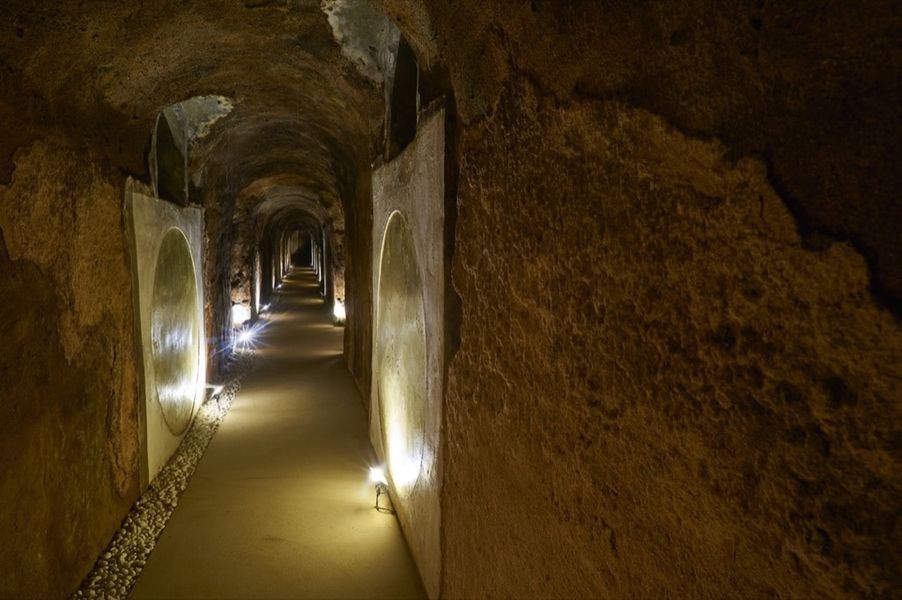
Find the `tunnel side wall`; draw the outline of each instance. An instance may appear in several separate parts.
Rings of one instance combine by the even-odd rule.
[[[464,301],[461,349],[452,363],[446,409],[447,459],[443,502],[446,591],[449,597],[543,595],[577,597],[675,596],[830,597],[888,588],[901,556],[892,539],[900,480],[894,457],[900,420],[899,371],[902,337],[898,321],[870,299],[866,262],[850,245],[838,243],[815,253],[803,247],[790,214],[767,180],[764,164],[753,159],[729,160],[722,144],[689,138],[653,114],[614,102],[576,104],[561,111],[525,84],[506,98],[496,117],[465,133],[454,279]]]
[[[443,238],[444,222],[444,168],[445,112],[439,105],[422,117],[416,139],[394,160],[376,170],[373,175],[373,222],[372,273],[374,345],[370,405],[370,437],[381,459],[385,460],[389,451],[385,442],[387,425],[381,418],[385,411],[379,403],[389,403],[393,400],[380,397],[380,377],[399,377],[407,374],[401,364],[401,373],[383,374],[378,364],[383,350],[378,344],[391,340],[397,345],[404,332],[380,332],[378,315],[392,307],[380,307],[380,286],[382,262],[388,224],[392,218],[401,218],[409,227],[413,257],[409,258],[419,272],[417,288],[422,297],[414,299],[423,305],[425,342],[425,373],[421,374],[425,391],[422,428],[424,447],[415,482],[401,482],[399,474],[391,473],[394,482],[392,495],[402,526],[430,598],[439,598],[441,571],[440,540],[441,522],[440,495],[442,482],[441,431],[445,364],[444,345],[445,274]],[[407,316],[412,327],[415,316],[413,312]],[[405,426],[412,427],[412,422],[405,420]]]
[[[901,557],[896,513],[902,485],[898,467],[902,334],[897,316],[884,308],[899,300],[899,161],[898,14],[890,2],[657,2],[514,3],[479,0],[409,2],[378,0],[396,19],[424,65],[446,66],[461,125],[457,150],[461,160],[452,280],[462,299],[461,346],[451,364],[445,408],[445,474],[443,498],[443,597],[837,597],[891,594]]]
[[[20,149],[14,157],[16,169],[10,184],[0,188],[0,295],[4,299],[0,319],[0,382],[0,541],[0,598],[63,598],[73,591],[115,531],[138,492],[138,383],[128,251],[123,224],[123,179],[82,148],[69,147],[60,140],[47,139]]]
[[[346,302],[346,325],[344,331],[345,360],[359,390],[367,411],[373,413],[370,404],[371,392],[373,328],[372,317],[373,298],[372,279],[373,260],[372,233],[373,214],[372,201],[372,182],[369,176],[356,178],[353,188],[353,200],[348,203],[351,207],[347,212],[347,230],[354,235],[348,235],[345,266]]]
[[[172,228],[185,236],[191,256],[196,297],[197,323],[202,324],[204,319],[202,247],[203,235],[203,210],[195,207],[181,207],[167,201],[145,195],[129,189],[126,193],[126,204],[131,236],[134,286],[138,289],[135,309],[138,317],[143,366],[142,370],[143,400],[139,405],[142,424],[141,482],[143,487],[155,478],[178,447],[188,428],[174,432],[165,420],[163,410],[157,399],[158,394],[151,333],[155,283],[158,277],[173,277],[174,274],[158,273],[158,256],[164,236]],[[198,375],[195,393],[191,401],[189,424],[204,397],[204,384],[206,380],[206,347],[202,326],[199,332]]]

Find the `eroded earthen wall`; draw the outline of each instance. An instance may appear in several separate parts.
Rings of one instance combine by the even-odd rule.
[[[372,195],[371,175],[367,173],[356,178],[354,195],[347,213],[347,230],[354,233],[348,235],[345,268],[345,282],[347,291],[346,304],[346,322],[344,342],[346,360],[368,411],[372,410],[369,404],[372,371],[371,360],[373,333],[372,314],[373,293],[370,280],[372,271],[372,235],[371,231],[373,219],[371,199]]]
[[[0,597],[63,598],[74,589],[108,541],[138,490],[137,379],[128,253],[122,224],[123,178],[96,165],[90,154],[57,140],[45,140],[21,149],[15,156],[16,170],[9,185],[0,187],[0,294],[4,303],[0,318],[4,349],[0,354],[0,380],[5,388],[0,396],[0,556]]]
[[[812,596],[887,591],[900,556],[893,536],[899,477],[893,469],[899,419],[898,357],[902,355],[902,332],[892,315],[873,304],[864,259],[845,243],[816,252],[803,248],[789,212],[767,181],[765,166],[753,159],[731,160],[722,144],[688,138],[652,114],[616,102],[576,103],[562,111],[525,85],[508,95],[495,118],[465,133],[455,276],[464,304],[461,350],[452,364],[447,405],[447,459],[444,509],[446,591],[451,597],[553,595],[576,597],[770,595]]]
[[[899,307],[899,140],[897,13],[889,2],[658,2],[414,2],[378,0],[400,24],[425,67],[446,68],[458,111],[460,172],[453,280],[462,301],[461,346],[451,363],[445,405],[444,592],[447,597],[828,597],[890,593],[901,560],[896,526],[902,332],[892,307]]]

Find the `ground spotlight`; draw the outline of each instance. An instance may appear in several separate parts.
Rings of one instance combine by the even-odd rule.
[[[384,467],[378,466],[374,466],[370,468],[369,473],[370,482],[377,485],[379,484],[386,485],[387,483],[387,479],[385,473]]]
[[[249,320],[251,319],[250,309],[244,305],[239,303],[237,304],[233,304],[231,310],[232,323],[233,327],[239,327]]]
[[[333,308],[333,319],[335,324],[339,325],[344,323],[346,318],[346,313],[344,303],[339,300],[335,300]]]
[[[264,328],[263,323],[259,322],[253,325],[248,324],[236,330],[236,333],[232,343],[233,349],[238,352],[251,351],[257,348],[259,344],[259,335]]]
[[[384,467],[380,466],[372,466],[369,471],[369,476],[370,482],[374,484],[376,493],[375,509],[380,512],[384,512],[394,514],[395,511],[391,508],[379,505],[381,496],[389,494],[389,489]]]

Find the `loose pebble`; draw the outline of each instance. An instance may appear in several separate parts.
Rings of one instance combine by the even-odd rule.
[[[101,598],[108,599],[126,598],[134,585],[168,520],[207,446],[222,420],[228,412],[240,386],[241,379],[252,366],[254,357],[252,351],[234,354],[231,367],[232,379],[217,396],[211,397],[201,407],[192,425],[173,456],[140,498],[135,503],[107,548],[103,551],[94,567],[84,580],[81,587],[72,596],[73,600]]]

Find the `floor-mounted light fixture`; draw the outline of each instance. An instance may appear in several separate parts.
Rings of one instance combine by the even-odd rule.
[[[233,339],[232,346],[233,350],[239,352],[252,351],[257,348],[259,341],[259,335],[265,327],[259,322],[253,325],[248,324],[236,330],[236,334]]]
[[[340,325],[344,323],[346,318],[346,312],[344,303],[340,300],[335,300],[333,307],[333,320],[335,325]]]
[[[383,494],[388,496],[389,490],[384,468],[380,466],[374,466],[370,468],[369,474],[370,482],[374,484],[376,493],[375,509],[380,512],[394,514],[395,511],[392,508],[384,506],[380,506],[380,499]]]
[[[244,346],[250,345],[253,341],[254,336],[254,332],[252,328],[246,328],[239,333],[237,337],[237,344]]]
[[[251,318],[250,309],[246,306],[240,303],[232,304],[231,310],[232,326],[238,328]]]

